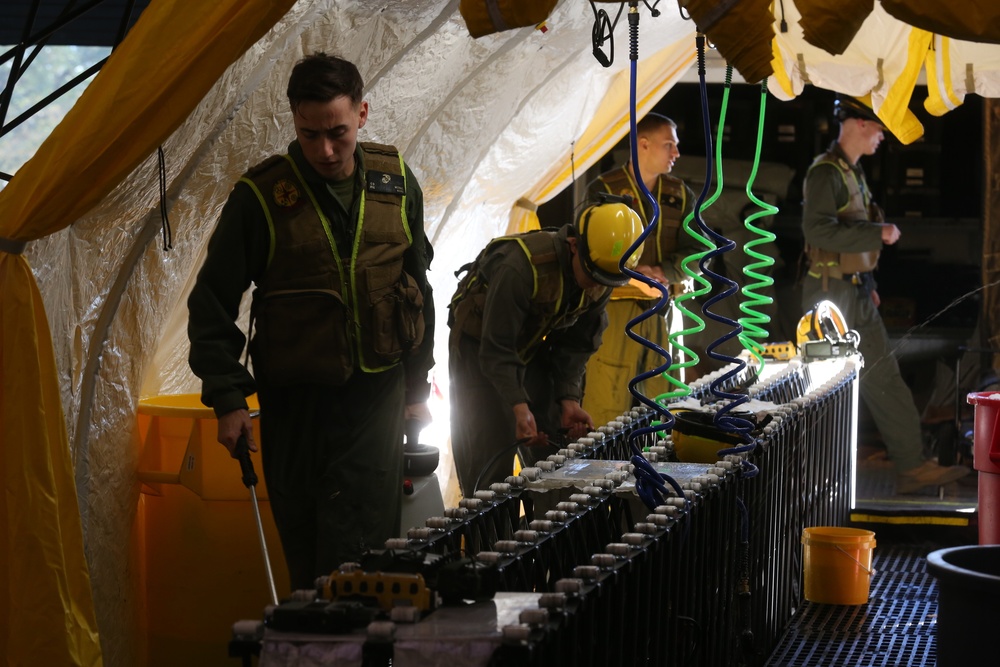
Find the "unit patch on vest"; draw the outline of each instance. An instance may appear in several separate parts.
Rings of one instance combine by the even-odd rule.
[[[401,195],[405,195],[405,185],[403,176],[376,171],[367,171],[365,175],[367,183],[367,188],[368,192]]]
[[[272,192],[275,203],[279,206],[284,207],[291,207],[298,203],[300,197],[300,193],[294,184],[290,181],[286,179],[280,179],[274,184]]]

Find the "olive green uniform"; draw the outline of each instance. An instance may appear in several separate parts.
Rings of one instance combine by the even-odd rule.
[[[529,404],[539,430],[554,438],[560,425],[560,399],[582,399],[583,374],[587,358],[597,349],[607,322],[604,311],[611,289],[582,290],[574,280],[567,237],[569,225],[557,231],[545,230],[527,233],[552,239],[555,258],[549,262],[530,256],[523,245],[513,240],[527,235],[495,239],[477,259],[459,286],[451,305],[449,355],[452,445],[460,487],[466,496],[512,475],[516,434],[512,406],[521,403]],[[544,317],[538,317],[539,283],[536,277],[551,261],[561,281],[561,294]],[[551,447],[534,447],[521,450],[528,464],[555,451]],[[474,278],[481,292],[467,287]]]
[[[357,167],[351,179],[328,184],[309,165],[296,141],[288,149],[296,178],[281,179],[271,191],[257,187],[253,170],[235,186],[225,205],[189,300],[190,367],[203,382],[202,400],[220,416],[246,406],[245,396],[257,391],[260,407],[262,468],[293,588],[311,588],[315,577],[333,571],[340,563],[357,559],[366,548],[382,548],[385,539],[399,535],[405,405],[425,401],[429,392],[427,374],[432,365],[434,307],[426,275],[433,253],[423,231],[423,202],[420,187],[407,166],[397,176],[404,197],[387,197],[405,222],[407,250],[393,250],[422,294],[423,341],[403,353],[401,363],[370,361],[371,335],[356,322],[371,320],[365,290],[376,291],[372,281],[378,267],[367,267],[365,276],[351,275],[352,250],[392,248],[397,239],[376,238],[359,213],[366,183],[365,155],[359,146],[355,153]],[[264,335],[258,319],[252,343],[256,379],[240,361],[247,339],[235,322],[245,290],[255,284],[254,312],[267,313],[257,297],[281,263],[284,279],[295,279],[304,286],[329,282],[315,267],[343,266],[342,300],[356,309],[346,317],[353,327],[346,334],[349,348],[307,335],[316,329],[284,323],[285,316],[309,317],[316,312],[315,301],[270,317],[271,330],[287,339],[280,345]],[[317,243],[283,247],[282,219],[274,219],[283,207],[315,207],[309,211],[314,220],[327,219]],[[275,364],[274,352],[287,352],[308,348],[316,363],[297,367],[299,380],[283,378],[278,370],[264,374],[262,362]],[[326,369],[336,368],[343,377],[332,382]],[[295,276],[296,260],[301,260],[303,276]],[[277,283],[265,295],[282,292]],[[376,196],[368,194],[369,209]],[[314,289],[329,295],[331,289]]]
[[[923,461],[920,420],[911,391],[902,378],[897,360],[891,353],[887,331],[869,292],[876,287],[870,271],[843,271],[858,267],[858,257],[877,255],[882,246],[881,227],[877,221],[861,165],[851,165],[835,140],[827,153],[818,157],[807,173],[804,185],[803,233],[806,245],[811,249],[811,266],[803,282],[802,308],[804,312],[823,299],[831,300],[843,313],[847,326],[860,334],[859,350],[866,363],[861,373],[860,394],[870,411],[898,473],[918,467]]]
[[[655,351],[629,338],[625,333],[626,324],[655,306],[657,301],[639,293],[633,286],[615,289],[607,308],[608,332],[598,350],[586,364],[586,394],[583,405],[597,425],[603,425],[629,409],[635,402],[628,389],[628,384],[635,376],[671,362]],[[658,199],[660,207],[659,240],[653,233],[646,239],[640,264],[645,264],[648,257],[661,268],[670,283],[677,284],[688,278],[682,269],[683,260],[693,254],[703,251],[707,248],[683,230],[681,223],[693,209],[696,200],[690,188],[680,180],[668,175],[661,175],[651,194]],[[627,194],[633,198],[632,208],[639,213],[645,227],[654,212],[651,203],[642,196],[638,185],[625,166],[599,176],[590,186],[591,200],[597,202],[598,193]],[[661,312],[637,324],[631,331],[667,350],[669,331],[665,313]],[[672,384],[658,376],[646,380],[636,388],[651,400],[672,389]],[[696,272],[700,271],[695,263],[691,268]]]

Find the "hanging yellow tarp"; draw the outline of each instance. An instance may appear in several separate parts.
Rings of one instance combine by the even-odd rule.
[[[220,0],[195,4],[181,0],[153,0],[74,107],[0,194],[0,439],[0,653],[10,665],[101,665],[102,659],[86,561],[72,465],[48,325],[34,278],[20,250],[23,245],[69,226],[104,197],[182,123],[226,68],[281,18],[295,0]]]
[[[789,99],[800,94],[807,84],[861,98],[868,96],[870,104],[889,130],[903,143],[910,143],[922,136],[923,128],[908,107],[928,50],[932,41],[931,34],[900,22],[889,15],[877,5],[865,17],[860,27],[850,27],[850,31],[856,33],[848,49],[841,55],[833,56],[807,39],[797,5],[786,3],[781,14],[789,28],[787,32],[777,32],[772,44],[774,77],[768,80],[769,91],[779,99]]]

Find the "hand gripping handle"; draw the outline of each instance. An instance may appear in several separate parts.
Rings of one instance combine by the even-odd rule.
[[[251,459],[247,439],[245,434],[241,434],[236,444],[234,455],[238,460],[241,468],[243,484],[248,488],[255,487],[258,481]]]

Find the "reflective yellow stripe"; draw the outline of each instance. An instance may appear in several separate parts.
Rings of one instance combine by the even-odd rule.
[[[886,516],[863,514],[855,514],[851,513],[851,521],[857,523],[879,523],[895,525],[911,524],[918,525],[934,525],[969,526],[969,519],[961,517],[910,516]]]
[[[788,75],[781,52],[777,37],[772,39],[772,67],[774,79],[778,84],[780,88],[790,99],[796,96],[792,83]]]
[[[240,181],[247,183],[251,188],[260,202],[265,215],[268,226],[269,234],[269,247],[267,261],[269,267],[273,257],[275,246],[275,233],[273,219],[264,197],[254,182],[250,179],[246,177],[242,177]]]

